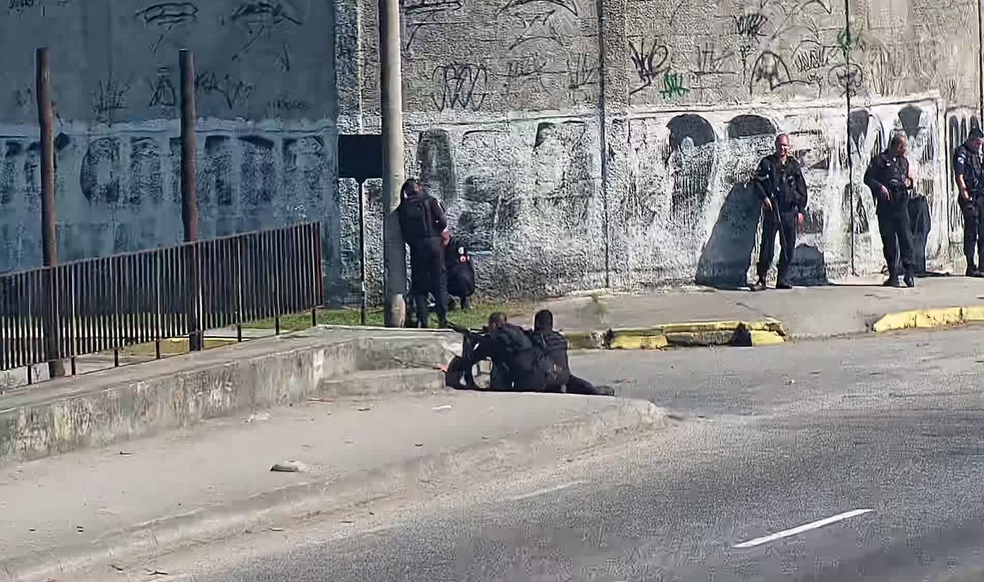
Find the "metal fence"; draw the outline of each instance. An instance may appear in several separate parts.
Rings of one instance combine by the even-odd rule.
[[[0,370],[9,370],[56,360],[70,360],[75,374],[75,357],[100,352],[117,351],[127,346],[157,342],[159,358],[161,340],[186,336],[200,338],[203,331],[272,318],[279,324],[279,316],[313,310],[322,303],[323,291],[320,223],[308,223],[191,243],[171,247],[66,263],[49,268],[0,275]]]

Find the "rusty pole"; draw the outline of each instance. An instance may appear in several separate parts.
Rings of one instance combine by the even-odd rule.
[[[43,281],[45,297],[44,314],[45,357],[48,362],[49,374],[51,378],[61,377],[65,375],[64,363],[59,359],[60,332],[57,315],[57,291],[53,269],[57,264],[57,243],[55,223],[55,177],[53,129],[54,119],[50,96],[50,71],[49,48],[38,48],[36,55],[36,93],[40,131],[41,157],[40,163],[43,264],[46,268]]]
[[[184,241],[191,244],[186,245],[186,259],[188,282],[188,316],[189,348],[193,351],[202,350],[201,309],[201,296],[197,245],[193,244],[198,240],[198,219],[195,171],[196,138],[195,73],[194,54],[183,48],[180,52],[181,100],[181,188],[183,207]]]

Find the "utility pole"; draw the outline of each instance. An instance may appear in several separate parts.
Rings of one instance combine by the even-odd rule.
[[[379,0],[378,12],[379,28],[381,129],[383,148],[383,180],[382,189],[384,218],[383,247],[385,309],[384,318],[386,327],[402,327],[405,321],[406,311],[403,296],[406,292],[406,259],[405,244],[400,231],[396,210],[400,203],[400,191],[404,178],[404,137],[403,133],[400,16],[399,0]]]
[[[55,175],[53,129],[54,125],[54,118],[50,96],[50,70],[49,49],[46,47],[36,50],[36,94],[40,132],[41,156],[40,164],[41,186],[42,243],[44,274],[43,282],[45,303],[43,311],[45,344],[45,355],[48,365],[50,378],[65,376],[64,364],[59,358],[60,333],[57,309],[57,290],[53,268],[58,264],[55,219]]]
[[[196,140],[195,69],[194,54],[183,48],[179,54],[181,93],[181,189],[183,205],[182,212],[185,242],[188,243],[185,254],[188,282],[188,311],[189,350],[199,352],[202,348],[202,336],[200,310],[201,304],[197,245],[198,235],[198,219],[195,171]]]

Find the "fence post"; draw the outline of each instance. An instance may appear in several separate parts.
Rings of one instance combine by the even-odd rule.
[[[181,100],[181,187],[183,206],[184,239],[186,243],[195,243],[198,239],[198,219],[195,168],[196,140],[195,131],[196,122],[195,87],[196,78],[194,54],[183,48],[180,52]],[[186,249],[186,263],[188,282],[188,311],[189,349],[197,352],[202,349],[202,336],[200,310],[201,305],[198,248],[197,244],[187,244]]]
[[[365,247],[365,195],[364,182],[360,178],[359,183],[359,241],[360,263],[361,298],[360,313],[360,321],[362,325],[366,325],[367,317],[366,260]]]
[[[48,362],[49,377],[53,378],[65,376],[64,363],[59,359],[60,333],[58,317],[57,287],[55,283],[54,268],[57,264],[57,245],[55,223],[55,174],[54,161],[53,114],[50,97],[50,70],[49,51],[47,47],[38,48],[36,55],[36,93],[40,131],[41,155],[40,165],[41,179],[41,190],[43,263],[45,268],[43,276],[43,301],[45,348],[45,358]]]

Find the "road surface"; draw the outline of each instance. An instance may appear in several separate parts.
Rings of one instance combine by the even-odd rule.
[[[591,353],[574,357],[574,370],[593,380],[615,382],[622,394],[651,400],[674,411],[684,420],[676,426],[617,449],[601,449],[577,459],[564,459],[548,471],[503,482],[475,483],[418,506],[382,505],[342,519],[330,517],[278,531],[254,533],[228,543],[164,558],[147,566],[178,580],[336,582],[555,580],[630,581],[713,580],[981,580],[984,563],[984,398],[984,334],[979,327],[964,330],[790,344],[765,348]]]

